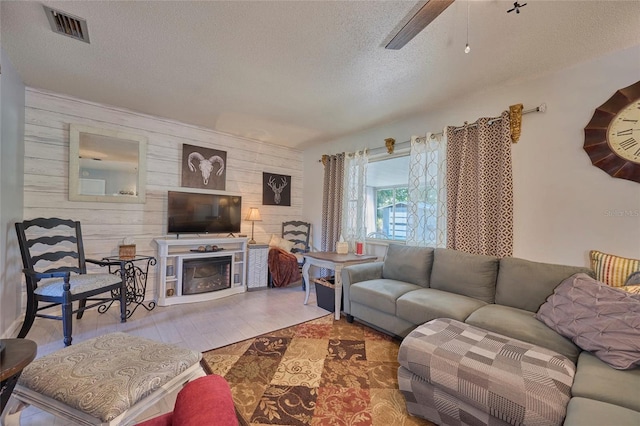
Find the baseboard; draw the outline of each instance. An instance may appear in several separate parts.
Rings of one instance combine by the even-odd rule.
[[[17,335],[24,321],[24,314],[22,314],[22,315],[12,322],[8,329],[3,332],[1,338],[5,339],[10,338],[15,338]]]

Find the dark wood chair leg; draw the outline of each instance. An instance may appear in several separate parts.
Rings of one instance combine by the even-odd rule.
[[[79,309],[77,313],[77,319],[81,319],[84,313],[84,311],[86,304],[86,299],[83,299],[79,300]]]
[[[71,345],[72,337],[72,326],[73,316],[72,301],[67,301],[62,304],[62,318],[63,326],[64,342],[65,346]]]
[[[123,283],[121,290],[120,288],[120,305],[121,323],[125,323],[126,321],[127,311],[126,306],[127,308],[127,300],[126,287]]]
[[[354,317],[352,315],[348,314],[346,314],[346,319],[348,323],[353,323],[354,319]]]
[[[18,335],[18,338],[25,338],[33,324],[35,319],[35,315],[37,311],[38,306],[38,302],[33,296],[28,298],[26,311],[25,315],[25,319]]]

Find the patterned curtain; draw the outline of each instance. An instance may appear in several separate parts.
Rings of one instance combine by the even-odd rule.
[[[428,133],[425,138],[413,136],[411,140],[411,146],[409,162],[408,198],[407,215],[407,245],[434,247],[445,247],[446,243],[447,212],[446,199],[446,136],[439,142]]]
[[[321,251],[335,251],[335,244],[339,241],[342,225],[343,188],[344,180],[344,154],[330,155],[323,156],[324,172],[323,197],[322,220],[322,232]]]
[[[366,204],[365,200],[367,164],[368,164],[368,153],[365,151],[358,151],[358,152],[346,155],[345,166],[344,186],[345,190],[344,199],[344,205],[342,221],[342,235],[345,241],[349,243],[349,252],[355,252],[356,241],[364,242],[366,235]]]
[[[503,257],[512,255],[513,243],[513,190],[509,115],[506,111],[501,114],[501,119],[490,124],[491,118],[480,118],[475,127],[466,126],[458,132],[451,127],[447,127],[447,247],[471,253]]]

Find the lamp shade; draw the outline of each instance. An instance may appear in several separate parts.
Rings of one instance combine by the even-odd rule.
[[[262,221],[258,208],[249,208],[249,210],[245,220],[250,221]]]

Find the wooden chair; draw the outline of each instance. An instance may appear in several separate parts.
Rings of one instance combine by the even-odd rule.
[[[291,251],[297,258],[299,268],[301,272],[304,264],[304,254],[309,252],[310,250],[309,242],[311,229],[311,223],[300,221],[288,221],[282,223],[282,238],[292,242],[295,244]],[[306,284],[303,278],[302,283],[302,288],[305,289]]]
[[[121,276],[108,273],[87,273],[86,262],[103,266],[120,264],[116,262],[108,262],[85,259],[80,222],[55,218],[39,218],[32,220],[21,222],[15,224],[22,258],[27,289],[27,306],[24,323],[17,337],[23,338],[27,335],[36,317],[62,320],[65,346],[70,346],[72,339],[72,315],[77,312],[77,319],[81,318],[85,310],[98,306],[102,307],[99,311],[104,312],[108,307],[104,305],[119,300],[121,321],[126,323],[126,288]],[[62,315],[45,314],[37,312],[61,305]],[[78,308],[74,310],[72,304],[78,300]],[[47,302],[45,306],[39,306],[39,302]],[[103,297],[95,297],[104,293],[109,293]]]

